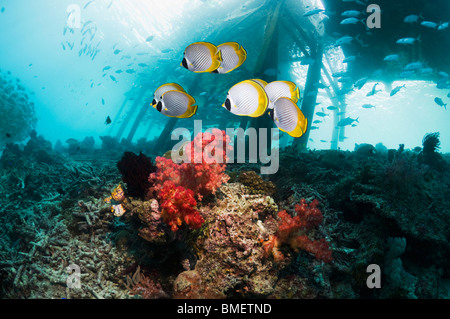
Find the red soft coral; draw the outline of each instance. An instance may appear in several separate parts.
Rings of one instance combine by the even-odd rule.
[[[301,232],[306,232],[319,225],[323,221],[323,216],[321,212],[317,207],[319,203],[316,199],[308,205],[303,198],[295,207],[296,216],[292,216],[284,210],[278,213],[279,220],[277,232],[269,237],[269,240],[265,241],[263,245],[266,255],[272,254],[275,261],[279,262],[283,260],[284,256],[279,249],[282,244],[289,244],[295,251],[301,249],[314,254],[316,258],[325,262],[332,262],[332,254],[328,242],[324,239],[316,240],[312,240],[305,234],[301,234]]]
[[[198,134],[191,143],[187,144],[184,149],[185,156],[190,159],[190,163],[175,164],[171,159],[157,156],[156,161],[157,171],[149,175],[149,181],[155,185],[150,189],[157,193],[161,190],[163,183],[168,180],[172,181],[174,185],[183,187],[192,190],[200,201],[206,194],[214,194],[221,185],[229,180],[229,176],[225,174],[227,157],[226,152],[232,148],[229,145],[230,138],[222,131],[213,128],[212,134],[207,132]]]
[[[158,194],[158,197],[160,201],[161,213],[162,220],[171,227],[171,230],[176,232],[183,222],[193,229],[198,229],[203,224],[204,220],[200,214],[196,209],[197,203],[194,197],[194,192],[181,186],[177,186],[171,181],[169,180],[164,182]]]

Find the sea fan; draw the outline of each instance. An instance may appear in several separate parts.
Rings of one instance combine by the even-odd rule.
[[[440,133],[438,132],[434,132],[436,133],[429,133],[425,135],[422,141],[423,147],[423,152],[425,155],[429,155],[435,153],[440,147],[440,142],[439,137]]]

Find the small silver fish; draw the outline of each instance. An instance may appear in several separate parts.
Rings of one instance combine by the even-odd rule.
[[[448,104],[444,103],[442,99],[438,97],[437,96],[434,100],[436,104],[438,104],[440,106],[445,108],[446,110],[446,105]]]
[[[372,90],[368,92],[366,96],[368,96],[366,97],[372,96],[381,91],[382,90],[376,90],[376,88],[379,83],[375,83],[372,89],[370,89]]]
[[[437,23],[429,21],[422,21],[420,25],[428,28],[437,29],[438,25]]]
[[[307,17],[326,11],[323,9],[315,8],[317,9],[313,9],[308,11],[302,16]]]
[[[353,37],[349,36],[344,36],[340,38],[335,42],[335,46],[340,46],[344,44],[349,44],[353,41]]]
[[[393,91],[390,92],[390,96],[392,96],[399,92],[401,88],[403,88],[406,86],[404,85],[400,86],[398,86],[391,90]]]
[[[403,21],[405,23],[414,23],[418,22],[418,19],[421,18],[423,19],[422,14],[418,15],[411,14],[411,15],[406,16]]]
[[[421,62],[413,62],[406,65],[407,66],[403,69],[407,71],[410,70],[417,70],[422,68],[423,67],[423,63]]]
[[[362,88],[366,83],[368,79],[369,78],[363,77],[365,78],[362,78],[358,80],[354,83],[354,87],[358,88],[358,90],[362,89]]]
[[[417,40],[417,42],[421,42],[421,36],[420,36],[416,38],[402,38],[396,41],[398,42],[395,43],[399,44],[406,45],[411,45],[415,43]]]
[[[362,14],[360,13],[362,12],[355,10],[348,10],[343,12],[342,11],[341,16],[346,17],[357,17]]]
[[[398,61],[399,59],[399,55],[395,54],[391,54],[393,55],[389,55],[384,58],[383,61]]]
[[[349,117],[348,117],[346,118],[345,118],[339,121],[337,125],[341,127],[344,126],[350,125],[355,122],[358,122],[359,123],[358,119],[360,118],[353,119]]]
[[[449,26],[449,22],[444,22],[446,23],[442,23],[438,26],[437,30],[438,29],[439,31],[447,29]]]
[[[347,18],[341,21],[340,24],[343,25],[355,24],[359,22],[362,22],[358,19],[353,17],[349,18]]]

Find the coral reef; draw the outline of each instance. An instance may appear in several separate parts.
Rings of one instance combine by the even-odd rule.
[[[205,225],[195,244],[199,258],[194,268],[181,273],[175,281],[173,297],[178,298],[218,298],[241,297],[274,297],[284,291],[285,285],[277,286],[278,281],[285,277],[280,272],[296,257],[294,251],[288,252],[286,258],[278,264],[268,258],[262,242],[272,236],[277,231],[278,223],[276,219],[277,206],[271,197],[263,195],[248,195],[244,186],[239,183],[224,184],[220,189],[223,194],[213,207],[203,207],[200,212],[205,217]],[[308,280],[303,279],[305,294],[328,294],[313,286]],[[299,272],[295,271],[291,276],[300,280]]]
[[[265,258],[263,249],[257,238],[264,238],[269,235],[274,225],[273,216],[278,208],[271,198],[261,195],[245,195],[244,185],[238,184],[226,184],[221,187],[221,191],[224,195],[222,199],[218,199],[217,204],[210,208],[204,207],[201,212],[205,219],[205,227],[195,244],[199,258],[194,269],[182,273],[178,276],[174,286],[174,298],[223,298],[234,295],[263,296],[271,293],[276,282],[277,269]]]
[[[445,281],[450,275],[446,269],[450,266],[449,221],[450,194],[448,188],[442,186],[450,183],[450,175],[447,170],[436,170],[424,163],[420,154],[400,146],[398,150],[390,150],[386,153],[379,152],[363,157],[352,152],[332,151],[302,152],[297,154],[295,160],[287,149],[280,157],[280,172],[271,179],[277,184],[279,203],[285,207],[289,207],[284,203],[292,197],[309,199],[304,196],[306,190],[321,202],[321,208],[326,210],[327,214],[324,218],[328,237],[333,244],[333,284],[332,293],[337,298],[413,298],[436,298],[447,295],[438,287],[443,287]],[[402,269],[416,279],[408,284],[393,276],[391,282],[380,290],[366,288],[366,267],[370,264],[378,264],[384,270],[389,250],[386,246],[386,239],[390,237],[406,238],[408,245],[401,258]],[[329,165],[322,160],[327,157],[336,159],[336,165]],[[399,265],[397,260],[392,265]]]
[[[175,164],[171,159],[157,160],[154,172],[145,177],[147,192],[143,197],[128,196],[120,184],[120,174],[116,164],[122,155],[119,151],[92,150],[86,151],[61,147],[57,153],[46,140],[33,131],[26,145],[7,144],[0,160],[0,204],[2,210],[0,217],[0,294],[2,298],[320,298],[442,298],[448,295],[446,289],[450,272],[449,216],[450,212],[449,170],[423,162],[430,149],[437,154],[437,147],[424,146],[423,152],[404,149],[373,152],[371,147],[364,146],[369,152],[313,151],[297,153],[286,150],[281,154],[279,173],[262,178],[253,171],[258,168],[249,164],[228,166],[234,176],[233,183],[227,182],[226,165],[217,161]],[[367,288],[367,267],[370,263],[380,265],[382,272],[382,289]],[[201,149],[212,155],[225,147],[211,135],[206,136]],[[67,281],[75,264],[81,270],[81,288],[68,288]],[[277,186],[274,197],[268,196],[272,187],[269,181]],[[118,212],[110,209],[119,203],[124,210]],[[87,149],[92,146],[92,139],[85,139]],[[217,146],[214,152],[208,148],[210,142]]]

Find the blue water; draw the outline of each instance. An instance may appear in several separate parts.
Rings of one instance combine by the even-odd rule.
[[[172,81],[185,85],[201,79],[201,85],[191,93],[197,100],[201,110],[195,119],[202,119],[206,111],[212,115],[204,125],[212,125],[220,119],[237,123],[240,119],[225,113],[219,106],[224,102],[229,83],[245,79],[256,62],[261,47],[268,6],[260,1],[138,1],[100,0],[89,3],[85,1],[57,1],[43,0],[38,2],[18,1],[2,1],[1,6],[5,8],[0,15],[1,71],[9,70],[15,78],[19,78],[29,92],[36,109],[38,133],[54,143],[58,140],[64,141],[69,138],[81,139],[87,136],[94,136],[99,144],[98,136],[115,135],[128,112],[136,113],[149,102],[154,91],[161,84]],[[426,132],[440,132],[442,152],[450,151],[450,137],[448,133],[449,112],[434,103],[434,97],[440,97],[448,104],[448,90],[437,90],[434,79],[425,78],[421,81],[398,78],[388,89],[379,79],[370,81],[361,89],[347,94],[347,116],[359,119],[359,125],[346,129],[345,138],[338,144],[341,149],[353,150],[355,143],[382,143],[389,148],[395,148],[402,143],[408,148],[418,146]],[[193,74],[180,67],[184,47],[199,39],[217,43],[230,40],[239,41],[247,50],[248,58],[239,73],[219,77],[208,74]],[[295,81],[304,92],[307,66],[285,60],[287,56],[295,57],[296,53],[288,48],[293,39],[282,33],[279,46],[289,51],[281,54],[279,79]],[[158,135],[168,119],[149,108],[133,140],[144,136],[150,140]],[[333,126],[332,116],[326,118],[318,130],[311,131],[308,146],[313,149],[329,149]],[[136,106],[130,102],[117,118],[118,112],[125,99],[124,94],[136,87],[145,87],[144,95]],[[63,31],[70,23],[71,4],[79,9],[80,28]],[[317,111],[332,104],[326,92],[319,89]],[[298,12],[299,20],[306,19],[300,14],[304,8],[288,0],[287,5],[294,14]],[[368,99],[365,95],[377,81],[382,91]],[[91,54],[78,54],[86,44],[98,50],[94,59]],[[391,88],[405,84],[405,88],[393,97],[388,96]],[[344,56],[341,51],[340,60],[333,62],[337,68],[345,69]],[[107,116],[111,117],[114,123],[110,126],[103,125]],[[362,109],[361,105],[368,103],[375,105],[374,109]],[[292,143],[292,139],[284,133],[284,144]],[[102,72],[104,66],[112,66],[109,70]],[[208,91],[208,96],[199,96],[203,91]],[[435,50],[446,50],[437,44]],[[110,75],[114,76],[118,82],[111,80]],[[322,7],[319,0],[315,7]],[[133,116],[127,120],[132,124]]]

